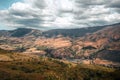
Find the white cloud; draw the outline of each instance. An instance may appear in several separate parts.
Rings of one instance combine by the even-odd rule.
[[[14,28],[23,27],[40,28],[44,29],[61,28],[67,28],[84,27],[95,26],[109,24],[120,22],[120,8],[119,6],[120,4],[118,0],[111,1],[111,0],[73,0],[25,0],[22,2],[18,2],[14,3],[6,10],[0,10],[0,21],[4,24],[9,27],[16,27]]]

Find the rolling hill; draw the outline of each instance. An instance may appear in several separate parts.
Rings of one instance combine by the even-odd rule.
[[[16,52],[21,52],[25,54],[26,53],[33,54],[41,56],[45,56],[54,58],[71,60],[78,59],[80,59],[79,60],[75,62],[81,63],[94,64],[98,64],[103,65],[101,64],[112,65],[118,65],[119,67],[120,61],[120,56],[119,58],[120,52],[120,29],[120,25],[119,23],[117,24],[109,25],[105,26],[93,27],[88,28],[72,29],[58,29],[46,31],[42,31],[33,29],[21,28],[15,30],[5,31],[0,31],[0,36],[1,34],[0,41],[0,48],[7,50],[12,50]],[[112,57],[113,56],[115,57]]]

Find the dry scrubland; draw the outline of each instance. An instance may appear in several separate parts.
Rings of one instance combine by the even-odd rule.
[[[118,80],[120,79],[119,72],[120,74],[120,70],[95,65],[91,65],[77,64],[62,60],[60,60],[44,57],[45,58],[32,55],[14,53],[7,51],[1,49],[0,52],[0,80]]]

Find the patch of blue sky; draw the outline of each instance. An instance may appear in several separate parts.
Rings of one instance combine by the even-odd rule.
[[[14,3],[19,1],[23,1],[21,0],[0,0],[0,10],[7,9]]]

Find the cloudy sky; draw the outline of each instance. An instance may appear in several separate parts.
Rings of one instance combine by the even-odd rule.
[[[120,0],[1,0],[0,3],[0,29],[5,29],[24,28],[32,28],[46,30],[50,29],[63,28],[76,28],[85,27],[98,26],[112,24],[120,22]]]

